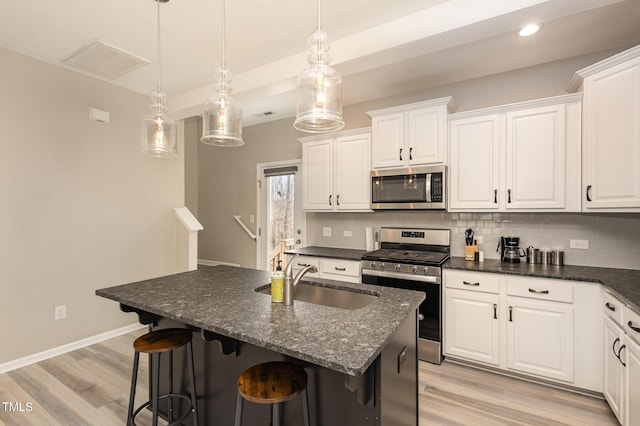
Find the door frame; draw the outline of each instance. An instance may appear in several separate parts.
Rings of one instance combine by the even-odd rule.
[[[299,205],[301,221],[300,226],[295,226],[303,232],[300,237],[301,243],[295,246],[304,247],[306,238],[306,215],[302,208],[302,176],[303,172],[302,165],[302,159],[296,159],[294,160],[285,160],[273,162],[257,163],[256,168],[256,235],[256,269],[267,270],[268,266],[264,253],[266,253],[266,230],[263,235],[262,229],[266,226],[264,214],[263,202],[266,198],[267,185],[261,186],[264,176],[264,170],[269,168],[291,166],[297,166],[299,170],[295,173],[294,190],[294,198],[297,209]]]

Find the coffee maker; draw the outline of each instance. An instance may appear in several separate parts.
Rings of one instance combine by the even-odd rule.
[[[507,237],[500,237],[500,238],[496,252],[500,253],[500,258],[503,262],[512,263],[520,263],[520,258],[526,255],[523,250],[519,249],[519,237],[505,236]]]

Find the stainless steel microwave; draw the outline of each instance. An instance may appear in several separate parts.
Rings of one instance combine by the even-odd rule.
[[[403,210],[420,209],[447,210],[446,165],[437,166],[431,166],[384,170],[375,170],[371,172],[371,208],[375,210]]]

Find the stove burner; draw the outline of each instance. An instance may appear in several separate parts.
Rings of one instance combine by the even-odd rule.
[[[414,264],[423,265],[440,265],[449,258],[449,254],[447,253],[428,251],[394,249],[381,249],[375,251],[366,253],[362,258],[364,260],[372,260],[376,261]]]

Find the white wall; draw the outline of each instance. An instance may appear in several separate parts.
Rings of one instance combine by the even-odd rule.
[[[119,313],[118,303],[94,296],[96,289],[176,272],[176,230],[173,208],[184,204],[184,170],[182,158],[168,159],[145,157],[138,150],[141,120],[148,110],[148,99],[115,86],[4,50],[0,50],[0,147],[0,297],[0,364],[137,322],[136,315]],[[89,106],[111,112],[111,125],[88,121]],[[67,319],[54,321],[54,306],[67,305]]]

